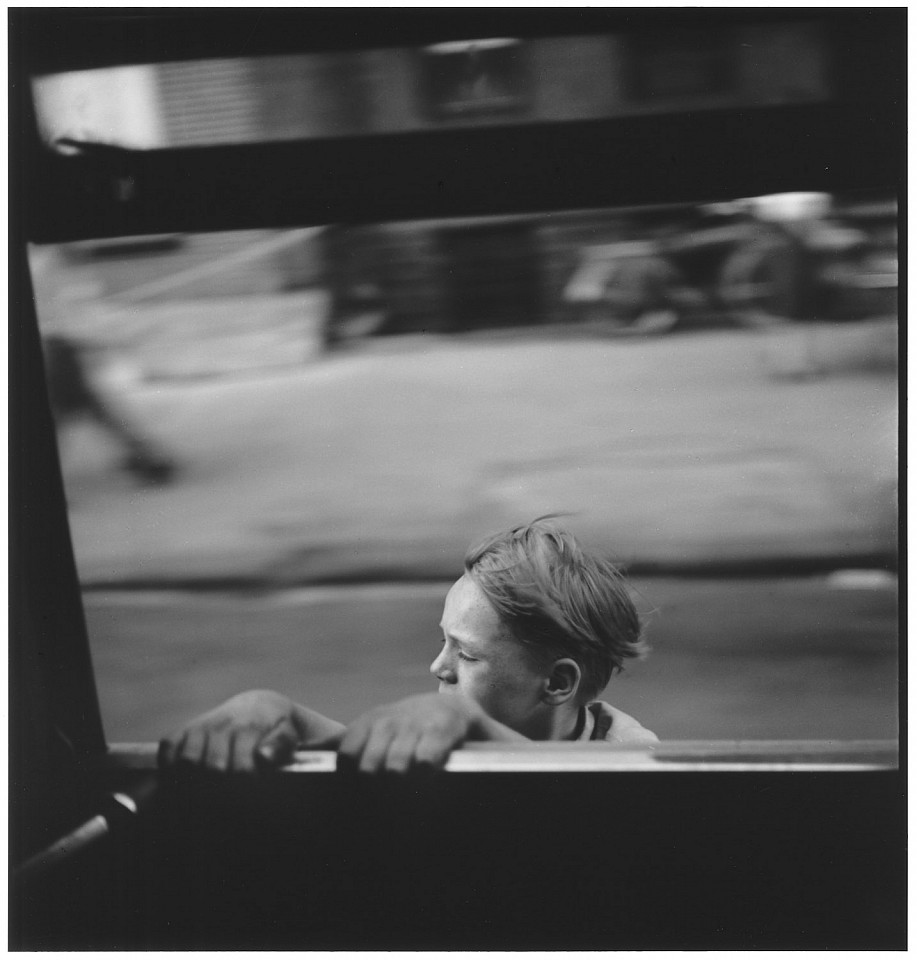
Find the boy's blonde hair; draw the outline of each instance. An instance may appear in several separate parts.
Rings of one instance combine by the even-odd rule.
[[[527,646],[544,662],[568,656],[581,667],[580,700],[592,699],[602,691],[614,673],[622,670],[625,659],[645,655],[640,621],[623,577],[613,564],[583,550],[572,535],[548,522],[548,516],[490,537],[468,551],[464,563],[466,573],[481,588],[514,638]]]

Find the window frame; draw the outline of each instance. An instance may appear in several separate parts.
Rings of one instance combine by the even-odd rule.
[[[544,211],[718,200],[791,189],[902,191],[905,182],[900,84],[906,56],[904,9],[758,10],[531,11],[419,12],[352,14],[346,11],[286,12],[123,11],[22,9],[10,11],[12,108],[20,136],[13,146],[11,244],[17,258],[12,298],[11,390],[19,411],[12,440],[21,455],[11,492],[18,510],[11,537],[15,557],[13,629],[36,639],[51,729],[62,724],[78,757],[106,752],[68,525],[65,500],[47,400],[25,251],[26,244],[328,223],[527,214]],[[645,34],[664,24],[688,28],[754,22],[799,22],[823,20],[834,53],[838,97],[830,104],[732,109],[559,123],[529,123],[333,139],[142,151],[105,148],[62,156],[40,142],[28,85],[32,74],[149,61],[151,49],[173,59],[423,45],[488,36],[532,37],[600,33]],[[863,38],[888,44],[885,71],[866,75],[844,56]],[[14,673],[25,669],[13,649]],[[766,136],[771,147],[762,157],[759,145]]]

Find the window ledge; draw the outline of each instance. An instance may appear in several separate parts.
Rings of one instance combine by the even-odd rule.
[[[667,741],[651,746],[621,744],[548,742],[511,745],[496,743],[470,743],[450,756],[445,769],[448,773],[515,772],[718,772],[847,772],[898,769],[898,746],[894,740],[865,740],[861,741]],[[116,743],[109,747],[105,765],[122,770],[151,770],[156,768],[156,743]],[[336,753],[329,751],[296,751],[292,762],[282,769],[284,773],[330,773],[336,770]]]

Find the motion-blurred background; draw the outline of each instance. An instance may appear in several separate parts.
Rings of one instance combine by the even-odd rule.
[[[619,560],[630,572],[654,653],[613,683],[607,697],[665,738],[867,738],[896,736],[897,640],[897,204],[895,196],[798,193],[721,202],[494,217],[129,238],[32,247],[31,262],[74,541],[108,740],[151,740],[244,687],[273,687],[345,721],[378,702],[433,688],[426,668],[438,648],[440,605],[470,542],[503,527],[556,511],[591,546]],[[34,86],[40,126],[54,149],[77,152],[353,135],[828,101],[833,97],[831,52],[817,21],[647,35],[484,40],[407,49],[157,64],[40,77]]]

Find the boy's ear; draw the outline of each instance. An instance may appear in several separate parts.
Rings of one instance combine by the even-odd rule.
[[[546,679],[543,699],[551,705],[556,706],[569,701],[576,695],[580,684],[582,675],[580,666],[571,658],[561,658],[554,662]]]

